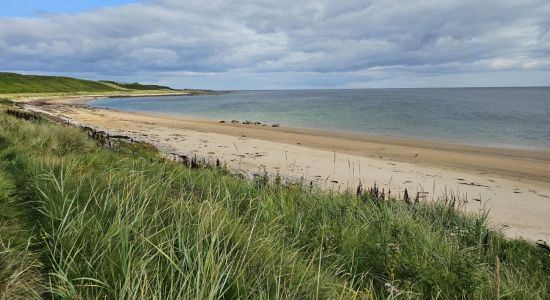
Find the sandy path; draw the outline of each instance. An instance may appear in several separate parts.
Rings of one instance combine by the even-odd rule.
[[[355,189],[361,181],[366,187],[376,183],[392,193],[402,193],[406,187],[413,196],[420,191],[428,199],[436,198],[450,191],[467,199],[466,209],[475,213],[488,208],[492,224],[501,227],[508,236],[550,241],[550,151],[536,151],[492,148],[384,137],[378,137],[300,129],[280,128],[226,123],[222,124],[215,121],[186,119],[166,116],[95,109],[74,105],[70,101],[33,108],[46,110],[81,123],[114,131],[154,143],[169,151],[205,157],[218,158],[236,170],[278,172],[282,175],[304,178],[335,189]]]

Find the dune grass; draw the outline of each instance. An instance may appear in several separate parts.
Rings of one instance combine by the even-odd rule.
[[[369,299],[395,298],[484,299],[494,297],[497,281],[502,299],[550,299],[550,254],[524,241],[505,239],[499,232],[489,229],[484,216],[465,215],[449,204],[439,203],[408,204],[399,200],[381,200],[371,193],[333,194],[292,185],[243,180],[223,169],[204,167],[192,169],[177,163],[164,160],[148,145],[120,143],[111,149],[101,149],[79,129],[41,121],[24,121],[0,112],[0,299],[35,298],[76,299]],[[497,256],[500,262],[498,275],[495,266]]]
[[[0,105],[1,105],[9,107],[14,105],[14,102],[8,99],[2,98],[0,98]]]

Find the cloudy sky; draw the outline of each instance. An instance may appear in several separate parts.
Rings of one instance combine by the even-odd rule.
[[[148,0],[142,1],[120,0],[16,0],[0,0],[0,71],[68,75],[82,78],[167,84],[177,87],[228,89],[355,88],[386,87],[489,86],[531,86],[550,85],[550,1],[544,0],[369,1],[339,0],[326,1],[278,0]]]

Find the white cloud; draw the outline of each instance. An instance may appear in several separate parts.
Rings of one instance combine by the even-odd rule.
[[[85,74],[89,77],[126,79],[130,81],[141,80],[181,85],[192,83],[207,87],[271,88],[276,87],[339,87],[386,83],[421,82],[413,77],[442,79],[431,81],[446,85],[455,84],[461,74],[476,74],[476,80],[497,83],[494,78],[503,78],[502,84],[508,84],[507,76],[499,76],[494,73],[531,71],[550,73],[550,20],[550,3],[542,0],[492,1],[457,0],[443,1],[318,1],[282,0],[278,1],[224,0],[198,1],[158,0],[136,4],[106,8],[75,14],[49,14],[34,18],[0,18],[0,69],[68,74]],[[540,76],[530,77],[531,72],[526,72],[517,84],[524,85],[540,81]],[[179,77],[173,74],[188,74]],[[197,79],[191,80],[190,73]]]

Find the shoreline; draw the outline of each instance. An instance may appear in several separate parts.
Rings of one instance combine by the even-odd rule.
[[[328,136],[343,135],[350,137],[356,136],[356,139],[375,140],[381,139],[386,143],[393,140],[399,143],[403,143],[410,142],[411,144],[430,143],[445,145],[451,146],[478,148],[491,149],[495,152],[504,150],[534,152],[550,152],[550,147],[532,146],[525,146],[509,144],[477,144],[473,142],[438,139],[433,139],[421,137],[407,136],[400,136],[385,134],[368,133],[348,130],[328,129],[312,128],[314,127],[287,126],[283,123],[278,123],[280,127],[289,131],[294,131],[300,133],[306,133],[310,134],[321,133]],[[221,123],[231,124],[231,119],[216,119],[205,117],[200,117],[188,115],[154,112],[137,111],[109,108],[105,107],[93,106],[88,102],[105,99],[120,98],[130,98],[134,96],[119,97],[115,96],[110,97],[103,97],[91,99],[83,103],[78,103],[94,109],[101,109],[115,111],[123,113],[139,114],[169,118],[188,120],[200,122]],[[236,120],[243,125],[251,125],[258,126],[253,124],[243,124],[242,122],[247,120]],[[269,127],[273,124],[263,122]],[[164,97],[169,97],[174,95],[165,95]]]
[[[295,144],[309,148],[347,154],[363,156],[367,153],[375,153],[371,157],[386,158],[421,164],[427,160],[422,157],[429,156],[429,165],[438,167],[463,168],[470,171],[472,166],[467,163],[472,155],[477,156],[481,155],[498,159],[511,159],[528,162],[530,168],[534,168],[541,172],[538,175],[529,171],[523,171],[523,165],[514,170],[493,168],[489,161],[475,161],[475,165],[479,167],[481,171],[491,171],[498,175],[514,178],[519,176],[537,181],[550,182],[550,169],[536,166],[541,162],[550,163],[550,150],[505,148],[476,145],[401,137],[361,134],[351,132],[292,127],[283,127],[273,128],[269,125],[265,126],[238,123],[234,124],[229,121],[221,122],[213,119],[178,116],[163,113],[141,112],[111,109],[88,107],[90,109],[103,110],[113,112],[117,114],[128,114],[145,117],[156,118],[175,122],[179,121],[185,122],[189,129],[198,131],[211,130],[210,132],[237,137],[243,137],[241,129],[247,132],[246,138],[265,140],[287,144]],[[446,160],[442,153],[458,155],[465,159],[462,164],[456,163],[457,156]],[[414,148],[423,155],[410,155],[402,152],[406,147],[412,154]],[[429,155],[433,152],[442,152],[435,155]],[[389,149],[384,146],[390,146],[395,148]],[[314,142],[309,138],[314,138]]]
[[[118,91],[110,92],[88,93],[26,93],[4,94],[0,94],[0,97],[12,98],[15,102],[22,103],[52,103],[50,102],[79,105],[87,105],[88,102],[99,99],[115,98],[150,97],[181,96],[215,95],[221,92],[206,90],[142,90],[135,90],[131,91]]]
[[[484,152],[492,154],[535,160],[540,159],[550,160],[550,148],[530,147],[523,147],[515,145],[504,146],[496,145],[484,145],[466,142],[439,140],[434,140],[426,138],[363,133],[351,131],[310,128],[305,127],[285,126],[282,123],[281,129],[287,132],[321,136],[333,136],[337,134],[347,139],[361,140],[406,146],[417,146],[423,144],[428,148],[433,148],[435,145],[437,149],[456,151],[456,148],[462,149],[467,149],[473,152]],[[55,103],[83,105],[92,109],[99,109],[148,116],[152,116],[208,123],[220,123],[220,120],[199,117],[178,115],[166,113],[145,112],[124,110],[96,107],[89,105],[89,102],[102,99],[115,98],[148,97],[195,96],[187,94],[145,94],[141,95],[109,96],[85,97],[76,97],[76,100],[66,98],[62,99],[54,99]],[[240,123],[234,124],[227,120],[224,120],[226,125],[231,125],[235,127],[253,127],[258,128],[257,125]]]
[[[122,114],[131,114],[177,121],[183,121],[195,123],[194,130],[203,130],[200,125],[208,126],[212,132],[239,137],[243,135],[233,130],[225,130],[216,125],[224,126],[235,129],[247,129],[249,134],[248,138],[264,139],[269,132],[268,140],[289,144],[297,144],[310,148],[354,155],[362,155],[373,152],[380,156],[407,162],[420,163],[427,162],[421,155],[412,157],[394,149],[382,149],[386,146],[393,146],[402,148],[417,149],[425,156],[436,152],[458,154],[455,152],[460,152],[466,163],[471,161],[471,155],[484,155],[496,158],[522,160],[534,163],[529,165],[540,171],[539,175],[524,170],[523,165],[514,170],[494,168],[495,159],[488,162],[475,161],[475,165],[493,172],[498,175],[516,178],[520,175],[527,178],[550,183],[550,150],[488,146],[454,142],[406,137],[400,137],[343,131],[293,127],[285,127],[273,128],[269,125],[261,126],[250,124],[232,123],[226,119],[224,124],[218,120],[187,116],[179,116],[162,113],[130,111],[89,106],[89,102],[103,98],[120,98],[117,96],[86,99],[74,102],[70,99],[68,104],[84,105],[86,108],[110,111]],[[433,166],[436,162],[438,167],[463,168],[470,171],[472,166],[465,164],[456,164],[456,157],[447,160],[441,155],[431,155],[428,164]],[[542,161],[548,163],[548,168],[537,168],[536,165]],[[322,140],[313,142],[309,141],[307,137],[314,137]],[[343,142],[353,142],[353,145],[342,146]],[[364,143],[358,146],[357,143]],[[306,142],[302,142],[305,138]]]
[[[128,100],[120,99],[123,104],[119,104],[117,97],[109,97],[109,99],[95,99],[88,104],[92,107],[106,109],[125,111],[134,113],[155,114],[186,119],[223,120],[228,121],[234,119],[240,120],[261,121],[268,124],[278,123],[287,128],[302,130],[315,130],[328,132],[332,134],[346,134],[363,135],[371,138],[376,137],[384,137],[417,141],[446,143],[455,145],[472,146],[502,149],[544,151],[550,151],[550,144],[545,141],[541,134],[530,136],[526,134],[509,134],[505,132],[497,132],[495,137],[490,137],[491,130],[482,135],[475,133],[478,129],[465,124],[461,130],[451,128],[444,131],[428,129],[421,132],[416,129],[412,130],[397,130],[394,126],[390,131],[378,126],[356,126],[347,122],[317,122],[309,116],[301,122],[302,118],[297,119],[268,114],[257,114],[251,111],[249,113],[241,112],[229,113],[215,110],[211,113],[201,110],[193,112],[181,108],[180,104],[186,105],[186,101],[174,103],[175,109],[170,109],[172,100],[184,100],[185,97],[166,97],[153,97],[146,101],[144,106],[140,105],[134,106],[132,99]],[[161,101],[163,106],[151,112],[149,105],[157,99]],[[200,107],[200,98],[193,97],[192,103],[197,102]],[[433,123],[431,128],[441,127]],[[231,96],[229,102],[236,96]],[[489,126],[487,130],[495,129]],[[242,97],[248,97],[246,93]],[[225,103],[223,96],[221,101]],[[479,124],[482,128],[485,124]],[[533,126],[533,130],[538,129]]]
[[[375,182],[383,188],[390,189],[399,195],[406,187],[410,193],[420,194],[427,200],[436,199],[443,193],[450,192],[469,201],[465,208],[471,212],[483,212],[489,209],[490,219],[495,226],[502,226],[507,236],[550,241],[550,223],[545,216],[550,215],[550,151],[513,149],[467,145],[450,143],[348,133],[337,133],[321,130],[222,123],[212,120],[184,118],[158,114],[132,112],[94,108],[86,105],[93,97],[78,99],[61,99],[45,100],[37,105],[29,102],[23,105],[68,118],[76,122],[106,129],[119,134],[125,134],[164,147],[165,151],[218,158],[235,170],[266,171],[296,178],[301,177],[332,189],[355,189],[359,183],[368,186]]]

